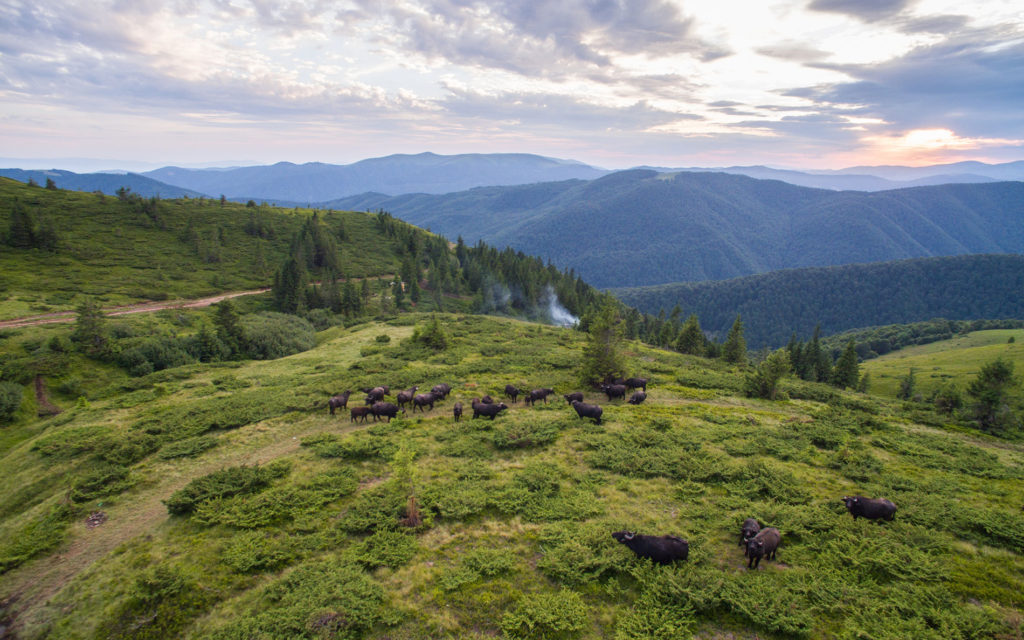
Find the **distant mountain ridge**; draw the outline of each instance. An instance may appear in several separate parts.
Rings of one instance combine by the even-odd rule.
[[[393,197],[366,194],[324,204],[333,208],[384,209],[414,224],[453,238],[461,235],[468,243],[481,239],[495,246],[505,245],[552,260],[558,267],[571,268],[598,287],[640,286],[677,282],[726,279],[781,269],[885,261],[919,257],[984,253],[1024,253],[1024,182],[943,185],[869,193],[805,188],[781,182],[720,173],[688,172],[663,175],[647,169],[614,173],[595,180],[481,188],[445,195],[416,194]]]
[[[161,182],[145,176],[133,173],[76,173],[57,169],[45,170],[28,170],[4,168],[0,170],[0,176],[9,178],[25,183],[32,179],[41,186],[45,186],[47,178],[52,179],[58,188],[86,192],[99,191],[108,195],[114,195],[120,188],[124,187],[143,197],[157,196],[163,198],[198,197],[205,195],[199,192]]]
[[[606,175],[609,171],[573,161],[555,159],[529,154],[474,154],[444,155],[423,153],[414,155],[401,154],[369,159],[346,165],[318,163],[295,164],[284,162],[272,165],[216,169],[186,169],[167,167],[144,173],[150,178],[212,195],[223,194],[231,198],[251,198],[257,200],[315,203],[368,192],[396,195],[407,193],[449,193],[481,186],[525,184],[573,179],[591,179]]]
[[[669,312],[677,303],[686,315],[697,313],[702,328],[721,339],[740,313],[749,346],[783,346],[794,331],[800,340],[807,340],[818,323],[824,336],[856,328],[923,321],[939,317],[952,320],[1024,318],[1024,255],[970,255],[827,267],[791,269],[715,282],[679,283],[647,287],[612,289],[611,293],[627,304],[647,313]]]

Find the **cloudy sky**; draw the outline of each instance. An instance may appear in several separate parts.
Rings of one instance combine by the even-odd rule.
[[[780,167],[833,168],[863,164],[927,164],[968,159],[996,162],[1024,159],[1024,2],[1013,0],[307,0],[0,0],[0,155],[9,158],[100,158],[111,167],[138,168],[145,165],[352,161],[395,153],[530,152],[615,168],[647,164],[667,166],[771,165]],[[65,160],[63,169],[101,168]]]

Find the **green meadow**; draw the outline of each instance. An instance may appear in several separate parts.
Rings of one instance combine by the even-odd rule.
[[[440,314],[448,346],[438,352],[409,339],[431,316],[413,314],[320,331],[313,349],[275,360],[190,364],[137,377],[77,360],[74,367],[96,372],[67,393],[52,391],[63,413],[41,419],[27,414],[0,430],[0,619],[21,638],[791,638],[1020,638],[1024,591],[1024,446],[972,432],[945,430],[938,415],[907,414],[901,402],[800,381],[784,380],[785,401],[743,398],[743,368],[627,342],[624,348],[628,373],[650,377],[649,400],[635,407],[580,388],[576,379],[587,334],[533,323],[484,316]],[[345,412],[330,417],[325,402],[335,392],[380,384],[427,389],[444,381],[455,390],[433,410],[383,422],[352,423]],[[531,408],[520,401],[493,421],[472,418],[471,399],[489,393],[497,398],[508,383],[525,388],[552,387],[559,394],[580,390],[605,408],[603,425],[579,419],[558,394]],[[622,529],[687,538],[690,559],[663,568],[637,558],[610,535]],[[749,571],[738,543],[740,523],[750,516],[782,531],[778,558]],[[894,522],[853,521],[839,499],[852,494],[890,498],[899,506]],[[66,328],[39,328],[7,334],[7,341],[46,340]],[[452,403],[463,402],[467,416],[454,423]]]
[[[895,397],[901,380],[912,368],[915,373],[916,389],[925,397],[943,384],[956,383],[962,390],[974,379],[983,365],[998,358],[1012,362],[1018,375],[1024,373],[1024,330],[1019,329],[977,331],[950,339],[923,345],[910,346],[861,363],[862,370],[871,373],[871,393]],[[1017,387],[1016,392],[1018,396],[1022,395],[1021,387]]]

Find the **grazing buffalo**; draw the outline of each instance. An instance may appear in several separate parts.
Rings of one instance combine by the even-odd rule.
[[[757,535],[761,528],[759,522],[753,518],[748,518],[743,523],[741,529],[740,546],[746,546],[749,540]]]
[[[347,408],[347,403],[351,393],[350,389],[344,392],[334,396],[329,399],[328,403],[330,415],[335,415],[335,410],[339,408]]]
[[[379,387],[375,387],[366,392],[367,393],[366,400],[366,404],[371,405],[377,402],[381,402],[386,395],[388,395],[388,388],[380,386]]]
[[[647,378],[633,377],[624,380],[621,384],[623,384],[627,387],[631,389],[641,389],[646,393],[646,387],[648,380]]]
[[[441,383],[436,385],[431,389],[432,393],[437,394],[439,399],[446,398],[451,391],[452,390],[451,386],[446,383]]]
[[[481,402],[485,404],[495,404],[495,401],[492,396],[488,395],[484,395],[481,399]]]
[[[517,398],[522,391],[513,385],[509,384],[505,386],[505,396],[510,398],[513,403],[517,403]]]
[[[579,418],[591,418],[595,420],[595,424],[601,425],[603,410],[599,405],[593,404],[587,404],[574,399],[571,403]]]
[[[574,400],[581,402],[583,401],[584,397],[582,392],[574,392],[569,394],[563,394],[563,396],[567,401],[570,406]]]
[[[776,552],[779,545],[781,537],[777,528],[769,527],[759,531],[756,535],[747,542],[746,553],[748,559],[748,569],[752,568],[755,569],[759,566],[760,559],[763,557],[774,560],[776,557]]]
[[[859,516],[872,520],[883,519],[887,521],[892,521],[897,509],[896,505],[887,499],[873,499],[860,496],[844,497],[842,499],[847,509],[852,514],[854,521]]]
[[[429,393],[423,394],[416,394],[412,401],[414,412],[417,408],[425,412],[424,406],[428,406],[432,410],[435,402],[441,398],[433,392]]]
[[[414,386],[406,390],[399,392],[396,396],[396,401],[399,406],[403,407],[407,404],[411,403],[418,388],[418,386]]]
[[[554,393],[553,389],[547,388],[542,388],[540,389],[535,389],[529,392],[524,398],[525,403],[533,406],[536,400],[543,400],[546,405],[547,401],[546,398],[550,395]]]
[[[646,393],[642,391],[636,391],[629,397],[628,403],[635,405],[639,405],[645,401],[647,397]]]
[[[473,419],[475,419],[479,416],[489,417],[492,421],[503,410],[509,409],[505,403],[491,404],[481,403],[477,398],[472,401],[473,415]]]
[[[619,531],[611,534],[614,539],[630,548],[638,557],[650,559],[659,564],[666,565],[678,560],[686,560],[688,556],[688,541],[673,535],[654,536],[639,534],[627,531]]]
[[[625,398],[626,388],[625,384],[618,384],[610,385],[606,384],[601,386],[601,390],[607,395],[609,402],[615,398]]]
[[[355,422],[360,418],[362,422],[366,422],[367,416],[371,414],[371,407],[363,406],[355,407],[350,409],[350,421]]]
[[[405,410],[400,408],[396,404],[387,402],[375,402],[370,408],[371,413],[374,415],[374,421],[377,421],[380,417],[385,416],[388,418],[388,423],[400,411],[405,414]]]
[[[453,411],[454,421],[459,422],[463,413],[463,406],[461,402],[456,402],[453,407]]]

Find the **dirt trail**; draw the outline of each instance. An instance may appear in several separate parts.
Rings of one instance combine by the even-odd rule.
[[[173,309],[201,308],[213,305],[227,299],[270,292],[271,288],[267,287],[258,289],[226,293],[204,298],[188,300],[156,301],[104,308],[103,313],[108,316],[116,316]],[[0,321],[0,330],[45,324],[74,322],[76,311],[62,311]],[[368,276],[369,279],[385,278],[390,279],[394,278],[394,274],[382,274],[377,276]],[[351,278],[355,282],[361,282],[364,278]],[[311,284],[321,285],[320,280]],[[337,281],[344,282],[344,278]]]
[[[200,308],[210,306],[226,299],[269,292],[271,288],[260,289],[227,293],[199,299],[150,302],[115,307],[103,308],[103,314],[110,316],[115,316],[146,312],[154,312],[169,309]],[[53,323],[74,322],[76,311],[66,311],[19,318],[0,322],[0,329],[13,328]]]

